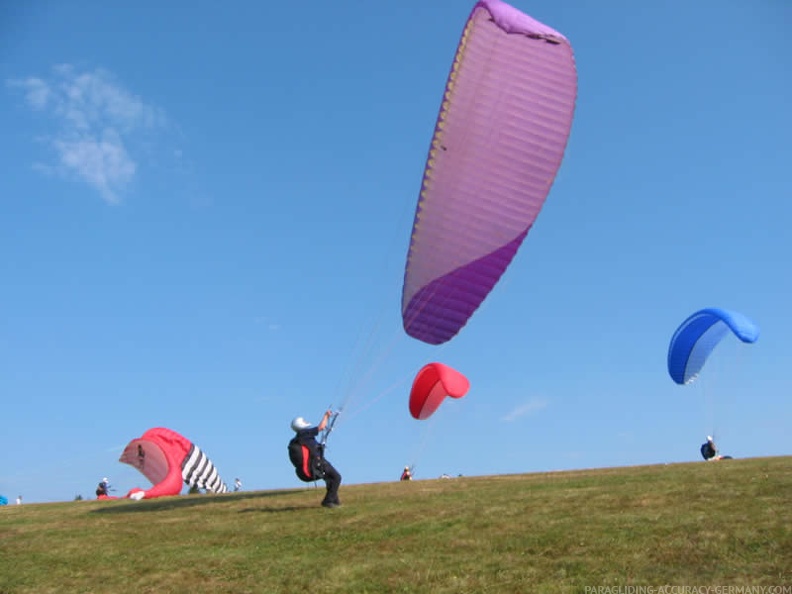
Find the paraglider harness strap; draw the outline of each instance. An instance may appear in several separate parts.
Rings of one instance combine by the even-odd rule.
[[[324,464],[325,462],[324,457],[323,446],[320,445],[318,450],[319,456],[313,456],[311,460],[311,465],[312,473],[314,480],[321,479],[325,479],[325,469]]]

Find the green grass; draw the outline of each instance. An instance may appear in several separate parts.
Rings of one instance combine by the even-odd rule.
[[[497,592],[594,592],[596,586],[786,586],[780,590],[792,594],[792,457],[729,461],[341,486],[342,508],[328,510],[318,506],[323,492],[314,488],[277,491],[245,492],[218,496],[195,495],[144,501],[91,501],[0,507],[0,593],[97,592],[153,593],[238,592],[429,592],[434,593]]]

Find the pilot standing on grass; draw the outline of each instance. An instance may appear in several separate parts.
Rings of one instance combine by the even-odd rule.
[[[316,471],[313,475],[317,478],[322,478],[326,484],[326,495],[321,503],[323,507],[333,508],[341,505],[338,494],[342,478],[340,474],[324,456],[324,448],[316,440],[317,436],[327,427],[328,421],[332,415],[332,411],[327,410],[318,426],[313,426],[301,417],[295,418],[290,425],[296,434],[295,438],[299,444],[306,447],[310,451],[311,465]]]

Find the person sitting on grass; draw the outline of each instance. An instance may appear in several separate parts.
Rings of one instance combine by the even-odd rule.
[[[715,444],[712,436],[707,436],[707,441],[700,447],[701,454],[705,461],[718,460],[722,459],[723,457],[719,455]]]

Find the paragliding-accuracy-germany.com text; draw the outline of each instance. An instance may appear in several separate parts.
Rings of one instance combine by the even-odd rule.
[[[666,585],[654,586],[645,586],[626,585],[622,586],[584,586],[584,594],[792,594],[792,585],[766,586],[743,586],[731,585],[709,586]]]

